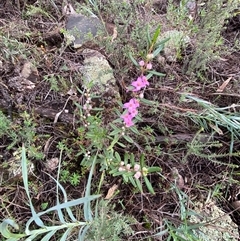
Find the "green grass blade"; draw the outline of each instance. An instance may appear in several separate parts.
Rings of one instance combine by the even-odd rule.
[[[157,41],[158,38],[160,34],[161,28],[161,26],[159,25],[153,35],[152,41],[151,45],[154,46]]]
[[[56,229],[57,230],[53,230],[46,234],[41,240],[42,241],[49,241],[51,238],[58,230]]]
[[[97,160],[98,151],[94,157],[93,161],[89,175],[86,188],[85,196],[86,198],[90,197],[91,182],[94,169],[96,164],[96,158]],[[84,203],[84,208],[83,206],[84,212],[84,217],[86,221],[92,221],[93,219],[91,209],[90,200],[85,202]],[[99,197],[102,195],[96,195]]]
[[[161,77],[167,76],[165,74],[155,71],[151,70],[153,71],[149,71],[147,72],[153,75],[155,75]]]
[[[22,167],[22,174],[24,186],[29,202],[30,207],[32,215],[34,221],[38,226],[43,227],[44,225],[42,221],[37,215],[32,204],[32,203],[29,192],[28,181],[28,175],[27,164],[26,151],[24,146],[23,144],[22,151],[22,159],[21,163]],[[26,234],[28,230],[28,225],[26,228]]]
[[[131,60],[135,66],[139,67],[139,66],[138,62],[134,59],[131,53],[129,53],[129,56]]]
[[[64,202],[68,203],[66,202],[68,202],[67,198],[67,194],[63,186],[53,177],[47,173],[46,174],[55,181],[58,187],[60,187],[61,190],[63,194],[64,198]],[[66,210],[69,216],[73,222],[76,222],[77,220],[74,216],[71,210],[71,208],[70,210],[67,206],[66,209]],[[63,223],[65,223],[62,212],[60,210],[58,213],[60,221]],[[59,198],[57,198],[57,205],[61,203],[59,203]]]
[[[153,58],[154,58],[163,50],[164,46],[165,45],[159,45],[157,49],[155,50],[154,50],[153,54]]]
[[[3,237],[10,239],[17,240],[21,239],[20,238],[25,236],[25,234],[16,234],[9,231],[8,227],[9,225],[13,227],[15,230],[19,230],[19,226],[18,225],[14,220],[9,219],[5,219],[1,224],[0,222],[0,233],[1,233]]]
[[[87,232],[90,227],[90,225],[88,225],[83,227],[79,230],[78,241],[84,241],[85,236]]]
[[[148,39],[147,44],[147,49],[149,49],[151,45],[152,40],[151,39],[149,27],[149,25],[147,25],[147,41]]]
[[[67,240],[68,235],[70,234],[73,228],[72,226],[71,228],[69,228],[65,231],[60,240],[60,241],[64,241]]]

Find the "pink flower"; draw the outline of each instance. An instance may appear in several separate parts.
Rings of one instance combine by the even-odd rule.
[[[133,124],[132,119],[128,119],[124,120],[124,122],[126,126],[126,127],[130,127],[134,125],[134,122]]]
[[[141,90],[141,89],[146,86],[143,84],[142,77],[141,76],[137,78],[137,80],[132,82],[131,84],[134,88],[135,87],[132,91],[135,91],[133,92]]]
[[[145,87],[149,85],[149,83],[146,77],[147,76],[142,76],[142,82],[144,86]]]
[[[150,63],[148,63],[146,67],[149,71],[150,70],[152,69],[152,64]]]
[[[136,179],[139,179],[141,176],[142,175],[140,171],[137,171],[134,176]]]
[[[131,109],[130,115],[133,117],[137,116],[138,112],[138,110],[137,109],[133,109],[132,111]]]
[[[137,99],[133,98],[131,99],[130,100],[130,101],[124,104],[123,107],[128,109],[129,112],[133,112],[138,106],[139,108],[139,101]]]
[[[136,81],[133,81],[131,85],[134,87],[136,87],[131,91],[134,91],[135,92],[140,90],[150,84],[149,83],[147,80],[146,76],[142,75],[138,77]]]
[[[130,127],[135,124],[132,122],[132,118],[133,118],[129,112],[128,112],[125,114],[121,115],[121,117],[123,120],[126,126],[126,127]]]
[[[140,62],[139,60],[139,64],[142,68],[145,64],[145,63],[142,59]]]

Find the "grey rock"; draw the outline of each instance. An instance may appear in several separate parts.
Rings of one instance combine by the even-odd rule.
[[[220,241],[218,240],[227,241],[237,241],[238,239],[238,228],[236,224],[231,220],[230,216],[225,213],[217,206],[213,200],[210,200],[207,204],[203,205],[202,203],[198,202],[194,203],[195,209],[194,207],[194,212],[199,215],[192,215],[189,221],[195,224],[199,224],[199,232],[198,233],[194,231],[194,233],[198,236],[199,240],[200,241]]]
[[[84,65],[82,69],[83,79],[83,86],[86,88],[91,90],[91,92],[101,97],[101,100],[105,106],[107,104],[112,105],[116,104],[116,100],[120,100],[120,96],[118,87],[111,67],[105,57],[99,51],[89,49],[85,49],[82,53],[84,57]]]
[[[67,15],[66,28],[66,32],[64,32],[64,35],[67,40],[67,45],[72,44],[74,48],[79,48],[84,44],[89,41],[93,38],[97,36],[100,31],[103,30],[103,25],[100,19],[98,18],[94,15],[89,17],[76,13],[71,5],[69,3],[69,5],[65,7],[64,13]],[[69,9],[67,13],[67,11],[68,7]]]

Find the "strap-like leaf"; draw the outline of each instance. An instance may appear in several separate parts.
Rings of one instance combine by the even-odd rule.
[[[22,159],[21,163],[22,167],[22,172],[24,187],[28,198],[31,211],[34,222],[40,227],[43,227],[44,225],[42,221],[37,215],[32,204],[32,203],[29,192],[28,181],[28,175],[27,164],[26,151],[24,146],[23,144],[22,151]],[[28,233],[28,226],[26,226],[26,233]]]
[[[129,53],[129,56],[131,60],[135,66],[139,67],[139,66],[138,62],[134,59],[131,53]]]
[[[60,240],[61,241],[66,241],[68,236],[71,232],[73,228],[72,226],[71,228],[69,228],[65,231]]]
[[[144,176],[144,180],[148,189],[151,194],[155,194],[154,190],[151,183],[146,176]]]
[[[18,224],[13,220],[9,219],[5,219],[1,224],[0,222],[0,233],[1,233],[3,237],[10,239],[17,240],[21,239],[20,238],[25,236],[25,234],[16,234],[9,231],[8,227],[9,225],[13,227],[14,229],[18,230],[19,228]]]
[[[154,46],[157,41],[158,38],[160,34],[161,28],[161,26],[159,25],[154,33],[152,40],[152,46]]]
[[[42,241],[49,241],[54,234],[59,230],[56,229],[54,230],[53,230],[47,233],[41,240]]]
[[[162,77],[166,75],[165,74],[155,71],[152,70],[147,72],[150,73],[154,75]]]

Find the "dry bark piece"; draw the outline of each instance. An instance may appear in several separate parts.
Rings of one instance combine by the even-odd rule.
[[[109,200],[107,199],[111,199],[111,198],[114,194],[117,189],[118,189],[118,185],[116,184],[114,184],[108,191],[108,192],[105,198],[105,199]]]

